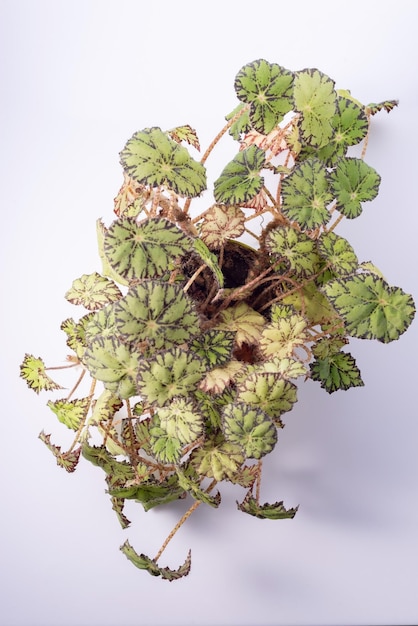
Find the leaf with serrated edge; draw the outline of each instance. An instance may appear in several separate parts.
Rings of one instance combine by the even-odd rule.
[[[161,576],[162,578],[170,581],[175,580],[188,575],[191,567],[191,551],[189,551],[185,562],[176,570],[172,570],[167,567],[161,567],[152,559],[143,554],[137,554],[127,540],[126,540],[120,549],[125,555],[137,568],[146,570],[153,576]]]
[[[239,139],[241,135],[248,132],[251,128],[251,124],[249,120],[249,115],[248,104],[240,103],[232,112],[225,116],[226,121],[232,120],[236,116],[236,120],[232,124],[229,130],[230,135],[236,140],[240,140]],[[242,113],[238,115],[241,111]]]
[[[371,115],[374,115],[380,111],[384,110],[388,113],[394,109],[399,104],[399,100],[388,100],[378,103],[372,103],[368,104],[366,108]]]
[[[224,407],[222,414],[222,430],[227,441],[233,444],[241,446],[247,458],[252,458],[259,459],[272,451],[276,444],[277,440],[277,430],[273,422],[265,411],[243,402],[237,402],[234,404],[229,404]]]
[[[304,276],[308,276],[315,273],[319,269],[320,261],[317,251],[315,242],[303,232],[300,232],[289,226],[279,226],[268,232],[265,242],[267,250],[272,254],[273,258],[284,261],[291,272],[297,274]]]
[[[134,134],[128,141],[120,154],[122,167],[127,174],[139,182],[154,187],[165,187],[172,190],[180,196],[194,197],[199,196],[206,187],[206,171],[204,166],[192,158],[186,148],[172,139],[158,127],[144,129]]]
[[[336,274],[349,274],[354,272],[358,265],[358,259],[352,247],[347,240],[333,232],[326,233],[322,233],[320,237],[317,241],[318,251],[320,255]]]
[[[175,224],[163,218],[150,218],[138,224],[134,219],[127,218],[114,221],[104,235],[104,252],[109,263],[114,271],[128,281],[161,276],[174,267],[175,260],[192,250],[192,241]]]
[[[296,221],[304,229],[310,230],[326,224],[331,216],[327,208],[332,199],[332,195],[329,190],[328,175],[325,166],[317,159],[307,159],[294,168],[290,175],[283,180],[281,189],[283,198],[282,211],[291,221]]]
[[[112,497],[111,500],[112,504],[112,508],[115,512],[118,518],[120,524],[123,529],[128,528],[131,522],[123,513],[124,503],[124,499]]]
[[[171,284],[159,281],[147,280],[138,285],[133,285],[124,297],[114,305],[115,321],[117,333],[124,341],[137,343],[145,341],[157,349],[181,344],[187,341],[199,331],[199,318],[191,300],[179,285]]]
[[[79,278],[74,280],[71,287],[65,294],[66,299],[73,304],[82,305],[89,310],[96,310],[119,299],[123,295],[118,287],[113,281],[95,272],[91,274],[84,274]]]
[[[136,390],[135,381],[138,363],[142,356],[141,352],[131,348],[116,337],[110,337],[96,336],[89,344],[84,354],[83,362],[93,377],[104,382],[106,387],[117,395],[125,399],[135,394]]]
[[[296,110],[301,113],[302,118],[300,125],[301,137],[303,142],[315,148],[320,148],[328,144],[333,136],[334,132],[331,122],[337,111],[337,95],[334,89],[334,81],[325,74],[314,68],[300,71],[295,73],[294,90],[294,101]]]
[[[354,337],[368,339],[376,339],[385,343],[398,339],[401,334],[405,332],[413,320],[415,313],[415,306],[412,296],[404,292],[401,288],[389,286],[383,279],[371,274],[362,274],[348,278],[344,281],[336,279],[329,282],[323,286],[323,291],[343,320],[348,334]]]
[[[229,205],[236,205],[245,203],[253,199],[261,189],[264,183],[264,179],[260,175],[260,171],[263,167],[265,163],[265,155],[264,151],[253,145],[241,151],[226,165],[221,174],[214,184],[214,196],[217,203]]]
[[[189,125],[184,125],[173,128],[166,132],[175,142],[180,143],[183,141],[193,146],[196,150],[200,151],[200,144],[197,135],[196,131]]]
[[[298,507],[286,510],[283,504],[283,501],[277,502],[273,504],[266,503],[261,506],[249,493],[241,504],[237,502],[238,509],[242,511],[258,518],[275,520],[280,519],[293,519],[298,509]]]
[[[64,399],[53,401],[48,401],[47,405],[56,415],[59,421],[70,429],[77,431],[80,425],[86,417],[90,405],[91,399],[88,397],[84,398],[71,400]]]
[[[153,420],[158,420],[160,428],[170,437],[177,438],[181,444],[188,444],[194,442],[203,432],[203,416],[192,402],[183,398],[174,398],[168,406],[164,407],[159,407],[156,411]]]
[[[163,463],[176,464],[180,461],[182,454],[182,446],[181,441],[177,438],[169,435],[166,430],[156,425],[151,424],[150,431],[150,443],[153,454],[157,459]],[[154,415],[154,422],[157,421]]]
[[[308,370],[306,366],[296,359],[287,357],[283,358],[276,357],[263,362],[254,368],[254,372],[259,373],[267,373],[280,374],[281,377],[287,379],[295,379],[306,374]]]
[[[39,357],[37,358],[30,354],[26,353],[23,361],[20,367],[20,375],[25,381],[30,389],[33,389],[38,395],[40,391],[50,391],[59,389],[63,388],[51,379],[46,373],[46,367],[44,361]]]
[[[190,392],[196,389],[205,372],[206,367],[202,359],[196,354],[177,348],[165,351],[157,352],[152,359],[143,359],[139,362],[137,380],[139,392],[149,403],[163,406],[172,401],[174,397],[181,397],[188,396]]]
[[[381,177],[375,170],[361,159],[352,157],[344,157],[339,160],[334,171],[329,176],[331,188],[336,200],[336,208],[341,214],[350,219],[356,218],[362,213],[362,202],[373,200],[378,194]]]
[[[47,434],[42,431],[39,436],[39,438],[48,448],[53,454],[56,459],[57,465],[63,468],[70,473],[74,472],[78,463],[81,451],[81,447],[76,448],[70,451],[62,453],[60,447],[55,445],[51,443],[50,439],[51,435]]]
[[[192,452],[190,459],[191,464],[201,476],[206,476],[209,478],[214,478],[218,482],[227,479],[233,478],[240,469],[245,459],[243,452],[242,447],[236,444],[226,441],[220,433],[216,437],[207,439],[204,444]]]
[[[263,329],[260,341],[260,347],[261,351],[265,357],[290,357],[296,348],[303,345],[312,338],[307,330],[307,323],[304,317],[294,314],[287,318],[283,318],[275,322],[272,322]]]
[[[339,390],[346,390],[352,387],[364,386],[364,382],[362,381],[360,371],[357,366],[354,358],[349,353],[339,352],[321,359],[317,358],[310,364],[311,376],[312,380],[320,382],[322,388],[326,390],[329,394]]]
[[[217,249],[221,248],[230,239],[236,239],[243,234],[245,226],[245,214],[239,207],[235,206],[213,205],[205,214],[203,222],[200,231],[200,237],[210,248]]]
[[[102,423],[111,421],[118,410],[122,408],[123,404],[119,397],[115,396],[110,390],[104,389],[100,395],[92,404],[92,413],[88,423],[91,425],[98,425]]]
[[[290,411],[297,400],[297,387],[289,381],[282,378],[280,374],[255,372],[249,376],[237,386],[237,390],[236,401],[244,404],[262,409],[268,415],[273,419],[280,417],[284,413]]]
[[[193,478],[189,476],[190,472],[184,472],[179,467],[176,471],[179,479],[179,485],[195,499],[216,508],[218,507],[221,501],[221,495],[218,490],[214,496],[209,495],[207,492],[203,491],[198,482],[199,477],[195,471],[193,474]]]
[[[283,120],[285,114],[292,109],[292,97],[293,73],[277,64],[271,64],[263,58],[243,66],[235,77],[235,90],[238,97],[241,101],[251,104],[250,117],[252,126],[261,133],[267,134]]]
[[[211,368],[218,368],[223,366],[230,360],[235,338],[235,333],[231,331],[212,329],[196,336],[190,344],[190,349],[195,352],[206,361]]]

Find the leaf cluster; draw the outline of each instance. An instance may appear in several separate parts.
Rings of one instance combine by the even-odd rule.
[[[179,524],[201,503],[217,508],[222,498],[216,486],[224,480],[241,486],[246,494],[238,509],[261,519],[293,518],[298,507],[286,510],[282,502],[259,504],[262,459],[276,448],[286,415],[297,401],[298,383],[309,378],[330,393],[364,385],[356,360],[345,349],[351,337],[391,342],[407,330],[416,312],[412,296],[389,284],[373,264],[360,262],[349,241],[334,232],[342,218],[359,218],[365,204],[377,197],[381,176],[360,156],[352,156],[351,148],[367,141],[371,115],[394,107],[393,101],[364,106],[346,91],[336,90],[332,79],[314,67],[295,72],[261,59],[243,66],[234,80],[239,104],[228,116],[225,130],[239,143],[236,156],[226,165],[214,183],[207,209],[193,215],[190,203],[208,187],[205,163],[223,132],[219,134],[200,160],[191,155],[201,149],[196,132],[188,124],[166,131],[153,127],[134,133],[120,153],[124,181],[115,201],[116,218],[109,226],[97,221],[97,238],[102,271],[79,276],[65,294],[68,301],[86,310],[76,319],[66,319],[61,326],[71,353],[67,366],[81,369],[80,379],[67,397],[48,401],[47,406],[74,435],[73,445],[64,453],[45,432],[40,435],[60,466],[72,473],[81,457],[104,471],[108,494],[122,527],[130,525],[124,511],[125,500],[137,501],[146,510],[188,497],[193,503]],[[155,558],[136,553],[127,540],[120,549],[135,566],[172,581],[190,572],[190,553],[177,571],[157,564],[170,536]],[[61,390],[41,358],[26,353],[20,374],[34,392]],[[70,397],[83,385],[83,378],[90,380],[90,388],[79,398]],[[262,226],[256,233],[250,224],[262,216]],[[253,238],[254,246],[242,241]]]

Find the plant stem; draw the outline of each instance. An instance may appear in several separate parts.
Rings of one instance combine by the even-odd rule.
[[[240,109],[227,123],[216,136],[210,144],[206,150],[200,161],[202,165],[204,164],[219,141],[228,130],[243,114],[249,110],[250,106],[247,104]],[[184,213],[188,213],[192,198],[188,197],[185,203],[183,210]]]
[[[71,452],[74,448],[78,442],[81,433],[84,427],[86,422],[87,416],[89,412],[93,398],[97,380],[93,378],[92,381],[88,398],[89,398],[89,402],[83,419],[81,421],[72,444],[67,452],[67,454]],[[82,379],[80,378],[78,382]]]
[[[169,543],[176,533],[184,523],[190,516],[198,507],[203,501],[196,500],[190,508],[186,512],[179,521],[170,533],[155,556],[154,561],[157,562]]]
[[[203,502],[200,500],[196,500],[192,505],[186,512],[172,530],[164,542],[153,560],[157,562],[169,543],[176,533],[185,522],[198,507]],[[217,483],[217,479],[214,479],[205,490],[206,493],[210,493]]]

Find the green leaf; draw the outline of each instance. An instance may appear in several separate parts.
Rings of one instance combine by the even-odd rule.
[[[214,275],[219,287],[222,288],[224,285],[224,277],[221,268],[219,267],[218,260],[216,254],[210,252],[209,248],[206,245],[199,237],[194,240],[194,248],[196,252],[199,256],[205,265],[211,270]]]
[[[118,498],[111,498],[112,508],[115,512],[117,516],[122,529],[125,529],[129,527],[131,522],[123,513],[124,503],[125,503],[124,499]]]
[[[251,406],[242,402],[238,402],[234,404],[229,404],[224,407],[222,418],[222,430],[227,441],[233,444],[241,446],[247,458],[252,458],[259,459],[272,451],[277,441],[277,429],[270,417],[262,410]]]
[[[129,347],[116,337],[109,337],[97,336],[92,339],[84,354],[83,361],[85,365],[93,377],[104,382],[106,387],[117,395],[124,399],[130,397],[136,393],[135,379],[139,361],[143,355],[135,349],[131,351]]]
[[[85,442],[82,446],[82,450],[81,450],[83,457],[94,465],[101,468],[107,475],[107,481],[111,491],[113,485],[124,484],[128,481],[136,479],[134,467],[129,463],[125,461],[117,461],[107,449],[104,445],[98,446],[91,446]],[[112,493],[111,495],[117,495]]]
[[[339,96],[337,101],[338,107],[338,111],[331,121],[332,126],[334,130],[334,135],[329,143],[316,151],[316,156],[328,166],[333,166],[337,159],[345,155],[348,147],[357,144],[366,137],[368,130],[368,119],[364,108],[361,104],[356,102],[349,98]],[[310,153],[306,156],[311,156],[315,150],[307,146],[304,150]]]
[[[156,187],[164,186],[181,196],[196,197],[206,188],[206,171],[204,166],[193,159],[186,148],[174,141],[158,127],[152,127],[135,133],[127,143],[120,154],[122,166],[127,174],[140,183]]]
[[[216,330],[222,330],[231,331],[236,333],[235,338],[236,345],[240,347],[245,343],[250,344],[257,343],[260,337],[262,329],[265,324],[265,318],[244,302],[240,302],[235,305],[228,308],[221,312],[220,318],[221,322],[216,326]]]
[[[114,307],[116,331],[124,341],[139,343],[145,341],[155,348],[170,347],[186,342],[199,331],[199,318],[194,308],[192,300],[185,294],[179,285],[150,280],[131,287],[123,298],[116,303]]]
[[[212,329],[197,336],[190,344],[190,349],[204,359],[207,363],[209,367],[220,367],[227,363],[231,358],[235,337],[235,333],[232,331]]]
[[[210,495],[201,488],[198,480],[199,478],[196,472],[192,472],[192,477],[189,469],[186,473],[179,469],[176,469],[179,481],[179,485],[195,499],[216,508],[218,507],[221,501],[221,495],[218,490],[214,496]]]
[[[357,257],[352,247],[347,240],[339,236],[333,232],[323,232],[317,242],[319,254],[330,267],[335,274],[348,274],[352,273],[357,269],[358,263]]]
[[[196,150],[200,151],[200,144],[197,135],[196,131],[189,125],[182,125],[169,130],[167,134],[177,143],[185,142],[193,146]]]
[[[311,281],[302,286],[299,290],[283,298],[283,302],[293,305],[297,311],[302,312],[305,318],[313,324],[319,324],[328,323],[332,320],[337,321],[338,317],[335,311],[328,300],[313,281]]]
[[[58,466],[63,468],[70,473],[74,472],[79,461],[81,451],[81,447],[76,448],[70,451],[63,453],[61,452],[61,448],[51,443],[50,439],[51,435],[47,434],[42,431],[39,436],[39,438],[48,448],[53,454],[56,460]]]
[[[108,305],[91,314],[85,327],[85,344],[87,345],[95,336],[100,335],[108,337],[113,337],[117,331],[116,332],[115,317],[115,310],[113,305]],[[78,336],[79,332],[77,332]]]
[[[260,175],[260,171],[263,167],[265,163],[265,152],[255,145],[251,145],[238,153],[227,165],[223,170],[220,176],[214,183],[214,194],[216,202],[221,204],[232,205],[243,204],[253,199],[261,189],[264,183],[264,179]]]
[[[283,358],[292,356],[294,350],[310,341],[311,337],[307,329],[307,322],[304,317],[294,314],[269,324],[263,329],[260,341],[260,350],[265,357],[278,357]]]
[[[47,375],[45,363],[43,361],[40,357],[37,358],[30,354],[26,353],[23,361],[20,366],[20,375],[26,382],[29,388],[34,390],[37,393],[44,390],[47,391],[62,389],[60,385],[56,383]]]
[[[320,263],[315,242],[303,232],[300,232],[289,226],[280,226],[269,231],[265,240],[265,244],[267,249],[272,255],[274,259],[283,260],[288,268],[292,273],[304,276],[308,276],[316,272],[319,268]]]
[[[314,362],[310,364],[311,378],[316,381],[320,382],[322,388],[324,388],[328,393],[332,393],[338,390],[346,390],[352,387],[364,386],[360,371],[356,365],[355,359],[349,353],[339,352],[321,359],[317,357]]]
[[[120,398],[113,393],[109,389],[104,389],[98,398],[92,404],[92,413],[88,423],[95,426],[112,421],[116,412],[122,408],[123,404]]]
[[[197,449],[193,451],[190,457],[190,464],[195,468],[199,475],[214,478],[218,482],[227,479],[233,479],[239,471],[245,459],[243,454],[242,447],[238,445],[225,440],[221,434],[215,437],[207,439],[204,444]]]
[[[232,112],[225,116],[226,121],[232,120],[235,116],[236,118],[229,130],[230,135],[236,140],[239,140],[241,135],[247,133],[251,128],[251,124],[249,118],[249,113],[248,104],[240,103]],[[242,113],[239,115],[237,114]]]
[[[288,379],[295,379],[306,374],[308,370],[306,366],[296,359],[286,357],[284,358],[274,357],[255,366],[254,372],[258,374],[268,373],[269,374],[279,374],[281,378]]]
[[[262,59],[245,65],[238,73],[235,80],[235,91],[240,100],[251,105],[250,114],[250,120],[253,127],[262,134],[267,134],[277,126],[283,119],[285,114],[292,109],[292,99],[293,73],[277,64],[272,64]]]
[[[280,519],[293,519],[296,514],[298,507],[286,510],[283,504],[283,501],[277,502],[273,504],[266,503],[263,505],[259,505],[256,499],[254,499],[249,493],[241,504],[237,502],[238,509],[242,511],[258,518],[275,520]]]
[[[150,442],[153,455],[162,463],[175,464],[179,463],[182,455],[182,444],[179,439],[168,434],[166,430],[158,426],[158,419],[154,416],[153,423],[151,423],[150,432]]]
[[[188,575],[191,567],[191,552],[190,550],[184,563],[176,570],[172,570],[167,567],[162,568],[152,559],[143,554],[137,554],[127,540],[120,548],[125,555],[137,568],[146,570],[153,576],[160,576],[164,579],[171,581],[175,580]]]
[[[114,271],[128,281],[161,276],[174,267],[175,260],[191,251],[193,242],[175,224],[163,218],[150,218],[138,224],[134,219],[126,218],[114,221],[107,231],[104,238],[104,250],[107,259]]]
[[[346,146],[351,146],[356,145],[362,141],[366,136],[368,131],[368,121],[365,109],[361,104],[349,98],[339,96],[337,101],[338,109],[337,115],[333,118],[332,122],[335,132],[332,142],[337,145]]]
[[[297,400],[297,387],[292,383],[282,378],[280,374],[272,373],[261,373],[257,372],[250,375],[237,386],[236,402],[243,403],[249,406],[258,408],[264,411],[271,419],[276,420],[284,413],[291,410],[294,404]]]
[[[229,239],[236,239],[243,234],[245,227],[245,214],[239,207],[235,206],[214,205],[205,213],[203,222],[200,231],[200,238],[211,248],[218,249],[225,245]]]
[[[368,104],[366,108],[372,116],[384,109],[388,113],[398,106],[399,102],[398,100],[387,100],[379,103],[372,103]]]
[[[161,407],[170,402],[176,397],[188,396],[190,392],[196,389],[199,382],[202,378],[206,368],[202,359],[194,353],[185,351],[177,347],[170,350],[157,352],[152,359],[143,359],[139,362],[137,383],[139,392],[150,404],[156,404]]]
[[[98,250],[102,265],[102,275],[112,279],[123,285],[128,285],[129,281],[125,279],[114,271],[106,257],[104,248],[105,236],[108,230],[105,226],[101,219],[96,220],[96,234],[97,238]],[[124,215],[126,213],[122,213],[121,217],[128,217],[132,218],[137,216]]]
[[[334,81],[326,75],[316,69],[306,69],[295,73],[294,90],[294,101],[296,110],[301,113],[300,131],[301,135],[301,140],[308,145],[318,149],[329,143],[335,133],[332,125],[332,121],[337,111],[337,95],[334,89]]]
[[[381,178],[378,173],[361,159],[350,157],[344,157],[339,160],[335,169],[329,176],[331,188],[336,200],[336,208],[341,214],[350,219],[358,217],[362,211],[362,202],[372,200],[377,196]]]
[[[296,221],[304,229],[312,230],[327,223],[330,218],[330,214],[327,208],[332,199],[332,195],[329,190],[327,170],[323,164],[317,159],[308,159],[295,167],[290,175],[285,178],[282,183],[282,195],[283,199],[282,210],[285,215],[292,221]]]
[[[410,326],[415,314],[415,306],[412,296],[404,292],[401,288],[389,286],[383,279],[371,274],[362,274],[342,280],[332,280],[323,286],[323,291],[345,323],[347,332],[354,337],[369,339],[376,339],[385,343],[395,340]]]
[[[89,274],[84,274],[79,278],[74,280],[70,289],[66,292],[65,297],[68,301],[76,305],[82,305],[87,309],[91,311],[102,308],[102,307],[119,299],[122,295],[118,286],[111,280],[102,276],[96,272]]]
[[[89,397],[73,400],[64,399],[53,401],[48,401],[47,405],[56,415],[59,421],[72,430],[77,431],[79,427],[85,419],[90,406],[91,400]]]
[[[203,434],[203,415],[197,408],[192,401],[181,398],[174,398],[172,402],[166,407],[161,407],[157,409],[153,419],[159,424],[160,428],[170,437],[175,438],[182,444],[190,444]]]
[[[153,480],[148,480],[140,484],[134,484],[127,486],[109,488],[108,493],[113,496],[126,499],[135,500],[141,504],[146,512],[158,506],[164,505],[176,500],[184,498],[186,494],[185,490],[179,485],[178,476],[174,474],[168,477],[164,480],[160,482]]]

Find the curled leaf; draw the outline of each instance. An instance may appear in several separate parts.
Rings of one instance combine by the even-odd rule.
[[[125,555],[137,568],[146,570],[153,576],[160,576],[164,579],[171,581],[175,580],[188,575],[190,571],[191,563],[191,552],[190,550],[184,563],[176,570],[172,570],[167,567],[161,567],[152,559],[143,554],[138,554],[126,540],[120,548]]]
[[[20,367],[20,375],[26,382],[29,388],[34,390],[37,393],[44,390],[49,391],[60,389],[62,389],[62,387],[51,379],[46,372],[46,367],[44,361],[39,357],[37,358],[30,354],[26,353],[23,361]]]
[[[261,506],[249,493],[241,504],[237,502],[238,509],[242,511],[258,518],[275,520],[280,519],[292,519],[296,514],[298,507],[290,509],[286,509],[283,504],[283,501],[277,502],[273,504],[266,503]]]

